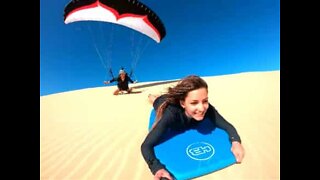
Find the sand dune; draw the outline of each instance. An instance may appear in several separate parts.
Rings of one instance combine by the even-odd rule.
[[[140,150],[140,146],[147,133],[148,120],[150,111],[152,107],[147,100],[147,96],[150,92],[159,94],[165,91],[167,87],[174,85],[176,81],[170,82],[154,82],[131,84],[132,87],[136,87],[135,91],[141,91],[141,93],[115,96],[111,94],[116,86],[92,88],[54,94],[40,97],[40,123],[41,127],[40,146],[40,175],[42,180],[61,180],[65,179],[84,180],[152,180],[153,177],[142,157]],[[243,145],[246,150],[246,156],[242,163],[233,165],[219,171],[195,179],[208,180],[215,179],[232,180],[236,179],[243,180],[267,180],[280,179],[280,71],[271,71],[269,72],[251,72],[220,76],[204,77],[209,86],[209,99],[222,115],[236,127],[242,139]]]

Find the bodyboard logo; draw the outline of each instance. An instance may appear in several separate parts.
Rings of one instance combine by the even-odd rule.
[[[196,142],[191,144],[186,148],[186,152],[189,157],[195,160],[207,160],[211,158],[215,153],[215,149],[214,148],[211,144],[204,142]]]

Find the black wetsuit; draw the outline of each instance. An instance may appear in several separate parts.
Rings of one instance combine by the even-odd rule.
[[[168,105],[164,111],[162,117],[154,129],[151,130],[145,139],[141,146],[141,150],[143,157],[148,165],[152,173],[154,174],[160,169],[165,168],[164,164],[163,164],[157,159],[155,155],[154,148],[161,140],[166,132],[170,129],[176,130],[177,131],[181,131],[189,129],[194,127],[202,121],[197,121],[192,118],[188,118],[185,113],[183,108],[180,106],[172,105]],[[211,104],[209,104],[209,107],[205,115],[205,118],[209,118],[213,123],[217,127],[225,130],[229,136],[230,142],[237,141],[241,143],[241,139],[233,125],[232,125],[223,118]],[[153,106],[156,110],[164,100],[165,96],[161,96],[155,100]]]
[[[127,91],[129,90],[129,85],[128,87],[129,82],[134,83],[134,81],[126,74],[124,81],[121,80],[120,76],[117,77],[110,80],[109,82],[111,83],[115,81],[119,82],[118,83],[117,86],[120,91],[124,90]]]

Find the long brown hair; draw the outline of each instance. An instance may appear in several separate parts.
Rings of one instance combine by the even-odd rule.
[[[196,90],[201,88],[205,88],[208,89],[208,85],[207,84],[203,79],[198,76],[194,75],[189,75],[178,82],[176,86],[168,88],[168,92],[166,94],[166,100],[161,104],[157,110],[156,115],[156,119],[152,126],[153,129],[159,121],[162,116],[164,110],[169,104],[180,105],[180,100],[184,101],[190,91]]]

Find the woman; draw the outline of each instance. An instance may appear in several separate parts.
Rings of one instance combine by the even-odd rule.
[[[206,82],[198,76],[192,75],[183,79],[174,87],[170,87],[167,93],[158,97],[154,95],[148,95],[149,101],[153,106],[157,113],[155,121],[150,131],[141,146],[141,151],[144,158],[154,176],[154,180],[159,180],[162,178],[166,178],[170,180],[173,180],[173,176],[170,173],[155,155],[154,148],[161,140],[163,136],[169,128],[179,130],[185,130],[190,129],[205,118],[209,118],[214,123],[216,127],[220,128],[226,131],[229,136],[230,143],[232,143],[231,150],[236,159],[237,163],[241,163],[245,153],[241,143],[241,139],[233,125],[226,121],[208,101],[208,86]]]
[[[120,69],[119,74],[119,76],[110,80],[111,81],[104,81],[104,84],[108,84],[113,82],[115,81],[119,82],[117,84],[118,89],[115,90],[113,94],[115,95],[119,95],[117,94],[124,92],[122,91],[127,91],[127,93],[131,93],[132,89],[133,88],[129,88],[129,82],[134,83],[138,82],[137,81],[133,81],[127,74],[123,69]]]

